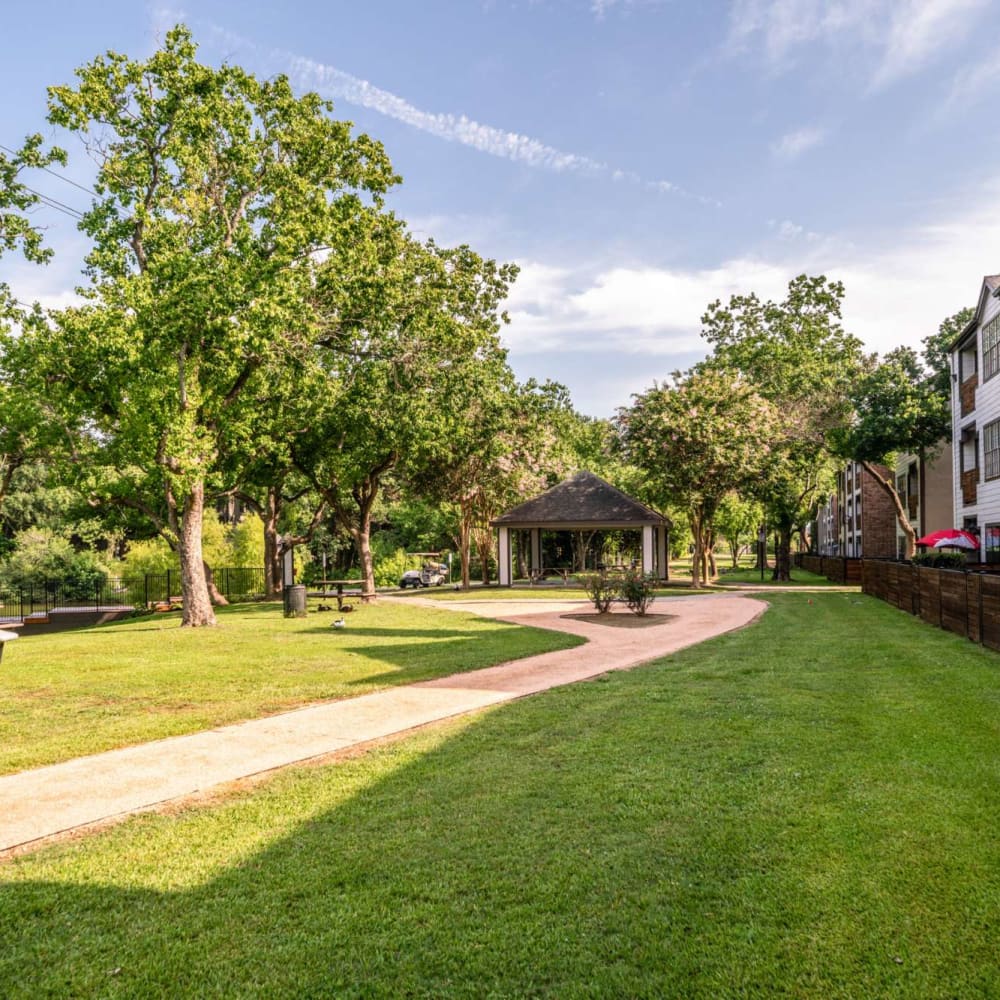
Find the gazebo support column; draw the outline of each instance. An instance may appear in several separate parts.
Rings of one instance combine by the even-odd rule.
[[[655,572],[654,553],[654,527],[651,525],[644,525],[642,529],[642,570],[644,574],[651,574]]]
[[[659,526],[656,530],[657,552],[657,577],[662,580],[669,580],[669,565],[667,555],[667,529]]]
[[[532,576],[541,571],[541,529],[533,527],[530,531],[530,569]]]
[[[511,553],[509,528],[501,526],[498,530],[498,562],[499,582],[500,586],[511,586]]]

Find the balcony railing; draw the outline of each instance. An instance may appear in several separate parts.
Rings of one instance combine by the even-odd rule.
[[[972,468],[961,473],[961,483],[963,502],[965,506],[976,504],[977,500],[977,487],[979,475],[979,468]]]
[[[978,384],[978,374],[974,373],[961,383],[960,392],[961,416],[964,417],[973,412],[976,407],[976,391]]]

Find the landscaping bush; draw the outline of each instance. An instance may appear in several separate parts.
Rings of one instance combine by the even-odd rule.
[[[588,598],[592,601],[597,612],[603,614],[609,612],[611,604],[618,594],[618,582],[611,579],[604,573],[580,575],[578,579]]]
[[[640,616],[645,614],[655,598],[655,582],[652,576],[645,575],[637,570],[630,569],[625,571],[618,587],[619,592],[631,611]]]
[[[376,587],[396,587],[404,572],[410,569],[419,568],[419,564],[414,565],[414,560],[407,557],[406,551],[400,547],[391,552],[378,552],[378,546],[373,544],[373,569]]]
[[[0,586],[14,590],[32,588],[40,589],[46,582],[57,581],[60,585],[60,593],[66,600],[92,598],[96,588],[107,579],[107,571],[92,551],[76,551],[69,540],[50,531],[41,529],[29,529],[18,534],[15,539],[16,547],[0,567]]]
[[[958,570],[965,569],[967,565],[967,558],[965,552],[949,552],[938,550],[928,550],[930,551],[915,554],[912,559],[913,565],[925,566],[942,569],[954,569]]]

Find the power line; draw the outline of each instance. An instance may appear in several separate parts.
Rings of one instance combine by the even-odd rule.
[[[24,185],[24,189],[35,195],[42,203],[80,221],[83,217],[83,213],[76,209],[28,186]]]
[[[78,183],[58,172],[48,167],[42,166],[41,169],[48,173],[90,195],[97,197],[96,192]],[[17,152],[4,144],[0,144],[0,148],[6,152],[16,156]]]

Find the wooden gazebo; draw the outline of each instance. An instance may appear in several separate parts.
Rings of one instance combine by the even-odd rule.
[[[543,573],[541,531],[641,530],[641,567],[643,572],[666,580],[668,576],[668,543],[671,521],[646,505],[632,498],[594,474],[583,471],[510,510],[491,522],[491,526],[497,528],[499,581],[502,586],[512,585],[511,532],[528,532],[530,536],[530,569],[533,576]]]

